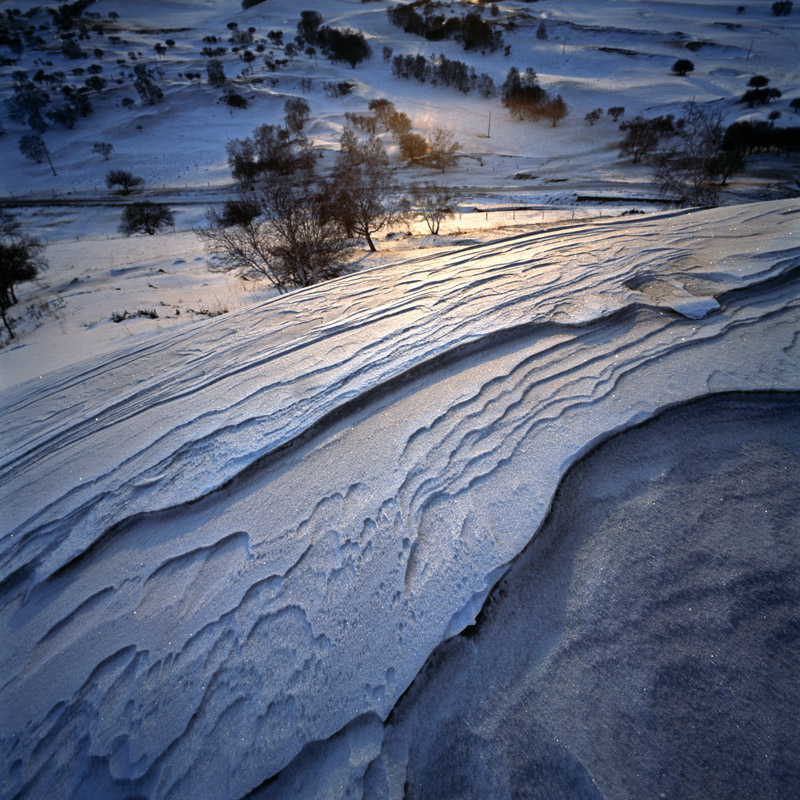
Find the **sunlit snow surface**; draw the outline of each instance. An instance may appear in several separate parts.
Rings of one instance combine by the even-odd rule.
[[[422,779],[419,796],[470,796],[425,791],[425,776],[448,760],[409,746],[402,718],[423,712],[399,710],[385,737],[383,722],[436,646],[474,620],[488,592],[544,522],[562,476],[598,443],[667,409],[715,394],[780,391],[775,420],[797,418],[800,358],[800,207],[795,200],[673,214],[533,234],[363,273],[174,332],[2,392],[2,491],[0,733],[4,797],[240,797],[256,787],[290,796],[313,774],[300,796],[332,797],[367,786],[366,796],[402,792],[405,780]],[[558,702],[551,702],[525,734],[542,742],[538,762],[531,748],[530,785],[564,769],[588,795],[644,796],[604,762],[616,752],[589,745],[594,719],[572,720],[557,743]],[[606,626],[597,636],[614,638],[614,606],[595,607],[602,562],[566,573],[542,545],[533,572],[555,614],[567,588],[570,607]],[[642,687],[620,647],[604,650],[600,674],[580,658],[558,679],[599,707]],[[493,706],[535,686],[501,676],[510,665],[547,657],[547,646],[501,638],[501,673],[484,673]],[[788,571],[797,568],[797,496],[784,487],[791,500],[781,541]],[[727,509],[750,509],[770,492],[727,489]],[[704,580],[679,559],[664,566],[671,582]],[[668,488],[687,478],[687,461],[677,457],[662,479]],[[621,741],[636,738],[635,715],[620,709]],[[627,686],[593,700],[605,682],[597,675],[616,674]],[[533,639],[562,629],[546,607]],[[784,446],[788,470],[796,470],[797,431]],[[782,763],[778,744],[766,737],[762,757]],[[789,625],[774,650],[797,653]],[[585,490],[613,499],[617,482]],[[765,709],[789,699],[752,694]],[[694,416],[699,431],[722,405]],[[797,729],[789,721],[786,742],[797,751]],[[670,536],[669,514],[660,513],[659,532]],[[659,645],[681,648],[679,631]],[[642,645],[638,658],[659,657],[653,647]],[[633,455],[626,480],[635,480],[639,460]],[[626,580],[625,561],[608,566]],[[714,538],[703,549],[714,561]],[[479,770],[466,778],[481,787]]]

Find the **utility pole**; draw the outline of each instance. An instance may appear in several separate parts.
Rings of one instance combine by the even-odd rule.
[[[487,130],[487,138],[490,138],[491,122],[491,110],[489,113],[488,127]]]

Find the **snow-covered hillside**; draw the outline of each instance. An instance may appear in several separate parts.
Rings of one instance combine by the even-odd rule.
[[[68,83],[83,81],[93,63],[108,84],[90,97],[95,111],[68,130],[51,124],[44,134],[56,170],[25,160],[16,146],[27,125],[2,113],[0,203],[47,245],[48,273],[18,288],[20,302],[10,308],[18,337],[0,346],[0,796],[12,798],[488,798],[780,798],[800,795],[797,619],[800,612],[800,215],[798,154],[755,153],[721,190],[719,209],[666,210],[654,196],[650,167],[619,158],[620,129],[606,110],[625,107],[623,118],[676,114],[690,100],[712,104],[726,119],[797,125],[799,15],[774,16],[770,0],[747,3],[512,0],[479,6],[504,39],[497,51],[465,51],[456,40],[430,41],[392,26],[386,12],[396,0],[270,0],[243,11],[238,0],[96,0],[81,59],[63,54],[55,29],[29,31],[21,53],[0,42],[0,93],[11,98],[15,70],[64,71]],[[347,277],[278,297],[263,283],[219,271],[192,228],[233,192],[225,142],[282,121],[287,98],[304,98],[312,108],[307,132],[325,171],[348,119],[379,97],[389,97],[425,137],[442,126],[459,141],[457,166],[445,173],[403,163],[393,137],[383,133],[400,186],[432,178],[460,191],[456,212],[433,237],[419,220],[381,231],[377,253],[358,254]],[[545,90],[562,94],[571,111],[558,125],[513,119],[498,99],[397,77],[386,51],[460,59],[501,85],[510,67],[534,68]],[[365,31],[373,56],[356,67],[286,50],[303,9],[319,10],[326,24]],[[167,203],[176,211],[173,232],[124,238],[117,231],[121,210],[135,196]],[[217,36],[229,88],[247,97],[248,108],[230,108],[207,82],[202,48]],[[136,63],[152,67],[165,98],[152,106],[140,100],[130,79]],[[783,96],[754,109],[739,101],[750,79],[761,73]],[[232,22],[266,44],[249,67],[228,41]],[[104,185],[110,169],[126,169],[145,180],[142,192],[123,198]],[[474,4],[445,2],[436,9],[463,16]],[[695,69],[680,77],[670,67],[688,54]],[[352,93],[334,98],[325,86],[350,81]],[[91,150],[95,141],[114,144],[109,160]]]
[[[71,70],[101,64],[107,87],[90,98],[95,111],[69,131],[54,124],[45,132],[59,176],[53,177],[47,164],[32,165],[16,150],[18,136],[29,129],[4,115],[6,134],[0,141],[5,161],[0,181],[0,195],[77,197],[107,195],[103,177],[110,168],[124,168],[145,179],[147,193],[173,195],[176,189],[206,192],[230,182],[224,146],[229,137],[248,135],[258,124],[281,121],[286,97],[303,97],[311,106],[310,138],[321,148],[332,151],[345,125],[345,112],[365,112],[368,100],[387,96],[410,117],[415,129],[428,136],[437,126],[453,131],[460,143],[461,167],[447,181],[467,189],[516,194],[534,203],[549,199],[574,202],[576,193],[651,197],[647,167],[627,164],[616,156],[621,133],[606,112],[609,107],[624,107],[624,119],[680,112],[686,101],[713,102],[724,108],[727,124],[742,119],[767,119],[770,111],[781,111],[778,127],[798,124],[789,102],[800,93],[796,56],[800,26],[798,14],[777,18],[770,13],[771,0],[754,0],[741,13],[729,2],[635,2],[570,0],[496,3],[497,16],[486,5],[481,14],[502,32],[504,46],[496,51],[466,51],[455,40],[429,41],[390,24],[386,12],[393,3],[314,0],[299,5],[289,0],[269,0],[243,12],[235,0],[160,3],[149,0],[119,5],[110,0],[98,0],[86,10],[99,14],[104,34],[92,32],[82,45],[89,58],[73,60],[61,56],[52,31],[43,50],[26,49],[14,64],[0,68],[0,87],[9,96],[14,70],[65,72],[69,82],[81,86],[86,74],[74,78]],[[523,122],[509,116],[498,99],[397,77],[381,55],[385,46],[395,55],[445,55],[490,76],[499,90],[510,67],[535,69],[544,89],[562,94],[571,111],[554,131],[547,122]],[[264,64],[281,60],[294,37],[301,10],[317,10],[328,25],[365,31],[373,55],[355,68],[301,53],[273,71]],[[229,86],[249,98],[248,109],[232,109],[220,101],[223,91],[208,85],[202,49],[208,36],[217,37]],[[734,177],[731,192],[752,197],[796,174],[796,160],[789,161],[783,171]],[[160,70],[164,101],[153,106],[140,101],[129,75],[137,64]],[[739,102],[750,78],[763,73],[784,96],[755,109]],[[267,46],[248,67],[229,41],[229,22],[248,29]],[[325,90],[326,82],[352,81],[353,93],[333,99]],[[115,147],[108,163],[91,151],[93,141],[108,141]],[[688,56],[695,69],[683,78],[671,73],[673,62]],[[446,2],[438,12],[461,16],[475,5]],[[405,170],[404,181],[437,176],[430,170]],[[603,118],[591,127],[583,120],[586,113],[599,107]],[[160,56],[153,49],[168,39],[175,42]],[[539,40],[535,30],[544,20],[548,38]],[[269,33],[283,34],[281,46],[268,39]],[[23,10],[38,4],[30,0],[16,4]],[[136,102],[130,110],[121,104],[126,97]],[[100,60],[91,55],[94,47],[104,51]],[[120,16],[115,22],[107,18],[114,9]],[[199,72],[201,82],[185,77]]]
[[[381,267],[157,337],[8,390],[2,394],[4,537],[2,541],[2,739],[5,795],[35,797],[63,792],[73,796],[240,797],[292,764],[282,781],[320,781],[317,790],[277,796],[358,796],[364,773],[380,751],[385,719],[436,647],[474,621],[489,591],[542,525],[564,473],[599,443],[664,411],[713,395],[800,391],[798,360],[798,205],[792,200],[732,208],[670,213],[515,237],[441,256]],[[724,499],[739,515],[764,505],[792,576],[797,570],[797,502],[774,509],[772,490],[746,491]],[[676,491],[692,472],[657,460],[640,475],[636,451],[627,454],[626,476]],[[798,475],[797,436],[774,440],[791,475]],[[569,756],[584,764],[603,796],[620,796],[576,747]],[[672,657],[673,641],[656,637],[648,656],[655,666]],[[603,574],[600,556],[573,591],[580,598]],[[788,653],[760,664],[784,687]],[[381,784],[399,795],[395,747]],[[774,420],[797,420],[797,394],[789,394]],[[679,535],[681,514],[672,525],[661,509],[659,536]],[[670,592],[695,591],[673,567]],[[764,599],[765,626],[777,636],[770,603]],[[616,478],[591,489],[614,496]],[[713,404],[697,425],[699,431],[715,417]],[[664,696],[667,705],[681,694],[675,685]],[[613,613],[596,623],[614,630]],[[711,449],[726,437],[705,439]],[[704,462],[713,474],[713,451]]]

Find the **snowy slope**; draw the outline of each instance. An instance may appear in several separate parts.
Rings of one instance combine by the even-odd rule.
[[[103,49],[103,58],[72,61],[58,53],[55,32],[48,32],[44,50],[27,48],[16,63],[0,68],[0,95],[11,96],[13,70],[24,69],[32,76],[46,60],[78,86],[84,78],[73,78],[70,70],[100,63],[109,85],[92,99],[94,113],[70,130],[52,125],[45,134],[59,175],[53,177],[47,164],[33,165],[17,151],[17,140],[28,128],[3,116],[6,133],[0,140],[4,169],[0,177],[0,196],[75,199],[108,195],[103,181],[109,169],[126,169],[146,179],[146,193],[162,197],[164,190],[205,190],[230,183],[224,145],[229,138],[248,136],[258,124],[282,122],[285,99],[302,96],[312,108],[308,134],[315,146],[332,151],[345,126],[345,112],[366,112],[368,100],[386,96],[411,118],[415,130],[427,136],[439,126],[454,132],[462,159],[447,182],[472,190],[514,192],[539,202],[579,191],[649,196],[649,170],[617,159],[620,132],[605,111],[614,105],[626,108],[625,117],[679,114],[686,101],[714,102],[725,111],[727,125],[739,119],[766,119],[773,109],[782,112],[777,126],[798,124],[789,104],[800,90],[796,55],[800,30],[797,14],[777,18],[770,13],[771,0],[753,0],[740,15],[730,2],[640,2],[561,0],[498,3],[497,17],[480,3],[484,18],[496,25],[510,51],[468,52],[452,40],[430,42],[391,25],[385,12],[392,3],[312,0],[300,5],[288,0],[269,0],[243,12],[237,0],[208,0],[203,3],[138,1],[119,6],[111,0],[98,0],[89,11],[100,14],[107,31],[102,37],[92,32],[83,47]],[[397,78],[381,54],[384,46],[399,54],[446,55],[490,76],[499,89],[511,67],[535,69],[545,89],[564,96],[571,113],[556,129],[511,118],[498,99]],[[285,52],[266,38],[270,32],[282,32],[285,43],[293,40],[301,9],[319,10],[327,25],[364,30],[374,54],[355,69],[302,54],[274,72],[265,67],[264,55],[280,60]],[[204,36],[212,35],[228,50],[222,59],[230,87],[249,98],[249,108],[235,111],[219,101],[222,93],[205,82]],[[136,63],[161,70],[165,101],[154,106],[140,103],[129,76]],[[248,69],[228,41],[227,23],[253,28],[268,48]],[[752,110],[739,101],[750,77],[764,73],[784,97]],[[729,186],[733,196],[756,193],[797,173],[797,159],[782,160],[784,175],[763,183],[753,175],[736,175]],[[333,99],[323,90],[326,81],[353,81],[353,94]],[[687,56],[696,67],[686,78],[671,74],[672,63]],[[110,141],[115,148],[108,163],[90,150],[94,141]],[[436,177],[435,171],[403,169],[400,182]],[[475,4],[446,3],[440,13],[462,16]],[[589,127],[584,114],[598,107],[604,112],[601,121]],[[156,59],[153,47],[171,37],[176,44]],[[542,20],[548,25],[548,39],[539,41],[534,33]],[[535,175],[530,181],[509,183],[519,173]],[[186,72],[202,73],[203,83],[187,80]],[[137,102],[131,111],[120,105],[126,96]],[[111,25],[106,16],[115,9],[121,17]],[[486,136],[491,113],[491,139]],[[31,0],[20,8],[38,5]]]
[[[1,394],[3,507],[0,717],[4,796],[241,797],[287,766],[309,745],[343,732],[316,760],[317,789],[302,796],[332,797],[356,786],[379,753],[386,717],[437,645],[473,622],[488,592],[543,523],[562,476],[598,443],[667,409],[724,392],[800,391],[798,293],[800,205],[788,200],[713,210],[664,213],[629,221],[567,227],[379,268],[175,331],[9,388]]]

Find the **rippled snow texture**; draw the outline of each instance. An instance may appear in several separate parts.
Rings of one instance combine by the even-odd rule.
[[[2,414],[0,606],[0,739],[3,795],[26,797],[237,797],[284,769],[305,748],[343,731],[339,758],[327,756],[330,779],[340,787],[360,780],[381,746],[380,725],[436,646],[473,621],[490,589],[539,528],[565,471],[600,441],[673,405],[723,391],[800,390],[798,292],[800,210],[794,200],[734,208],[677,213],[522,236],[429,259],[402,263],[306,290],[70,368],[0,394]]]
[[[546,524],[490,596],[476,628],[442,645],[390,720],[382,755],[370,768],[364,796],[387,798],[651,798],[791,797],[800,791],[800,701],[796,689],[800,665],[800,395],[721,395],[673,410],[600,446],[567,475]]]

